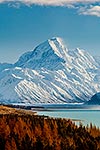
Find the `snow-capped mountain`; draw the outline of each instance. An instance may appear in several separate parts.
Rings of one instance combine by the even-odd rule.
[[[100,91],[100,66],[91,55],[85,51],[78,48],[72,51],[68,50],[64,45],[62,39],[58,38],[52,38],[42,43],[38,46],[32,51],[27,52],[21,56],[18,60],[13,66],[13,67],[4,68],[0,73],[0,100],[1,102],[12,103],[32,103],[30,104],[39,103],[76,103],[85,102],[89,100],[91,96]]]

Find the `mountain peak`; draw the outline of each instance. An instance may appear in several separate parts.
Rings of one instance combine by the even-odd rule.
[[[61,38],[57,37],[52,37],[54,38],[49,39],[46,41],[37,46],[34,50],[26,53],[21,56],[17,62],[16,64],[15,62],[15,66],[24,67],[26,68],[27,67],[34,69],[44,67],[48,69],[56,69],[63,65],[60,63],[64,63],[65,61],[66,54],[67,50],[64,46]]]
[[[47,40],[40,44],[32,51],[27,52],[23,54],[15,64],[15,66],[21,67],[24,68],[39,69],[43,68],[51,70],[57,70],[62,68],[64,63],[66,62],[67,66],[71,66],[72,64],[76,64],[76,62],[79,67],[80,63],[82,67],[83,66],[86,68],[95,68],[95,64],[96,66],[97,65],[95,61],[91,55],[87,52],[78,48],[77,48],[73,51],[68,50],[63,43],[63,40],[59,37],[54,37],[52,38]]]
[[[58,43],[59,45],[64,47],[64,43],[62,38],[60,37],[53,37],[49,39],[48,40],[49,44],[51,42]]]
[[[49,41],[47,42],[51,41],[58,42],[60,43],[64,40],[60,37],[53,37],[47,40]]]

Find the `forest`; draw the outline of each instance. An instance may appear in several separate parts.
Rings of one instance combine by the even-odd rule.
[[[1,106],[0,107],[0,150],[100,150],[100,129],[95,126],[91,124],[86,126],[84,126],[80,123],[78,127],[73,121],[66,119],[56,118],[52,118],[45,116],[39,116],[32,112],[32,111],[17,109]]]

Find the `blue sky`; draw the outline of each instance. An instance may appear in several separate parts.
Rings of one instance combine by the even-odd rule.
[[[53,1],[51,0],[51,4],[45,3],[48,1],[44,0],[43,0],[43,4],[37,2],[40,2],[36,0],[26,0],[24,3],[24,0],[16,2],[17,1],[9,2],[9,0],[5,4],[5,1],[1,0],[0,7],[0,62],[5,62],[14,63],[22,53],[31,50],[40,43],[50,38],[58,36],[56,37],[62,37],[64,40],[66,44],[69,49],[74,49],[78,47],[84,49],[93,55],[99,55],[100,57],[100,10],[99,1],[97,2],[91,0],[91,1],[88,0],[88,3],[83,4],[83,0],[82,3],[76,1],[75,5],[74,2],[68,3],[67,4],[67,0],[66,0],[62,3],[59,3],[63,1],[64,0],[55,0]]]

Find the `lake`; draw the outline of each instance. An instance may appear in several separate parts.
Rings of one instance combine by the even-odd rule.
[[[70,109],[68,110],[64,109],[63,111],[63,109],[61,110],[57,109],[59,110],[45,111],[37,111],[38,116],[39,115],[43,115],[52,117],[61,118],[66,118],[70,119],[81,120],[82,124],[85,125],[92,123],[92,124],[98,126],[96,127],[100,127],[100,117],[99,119],[100,115],[100,110],[88,110],[78,109],[80,110],[76,109],[78,110],[74,109],[76,110],[72,109],[74,110]],[[79,124],[80,121],[75,121],[76,124]]]

